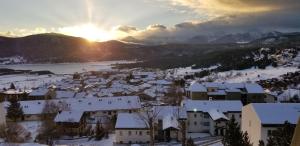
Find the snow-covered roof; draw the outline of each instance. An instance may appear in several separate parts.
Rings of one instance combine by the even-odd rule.
[[[225,88],[225,85],[221,83],[215,82],[207,82],[203,83],[204,86],[208,88]]]
[[[183,107],[179,106],[154,106],[153,108],[155,112],[158,112],[158,119],[163,119],[163,117],[170,115],[178,117],[182,119],[186,119],[187,118],[187,114],[185,109]]]
[[[141,108],[140,99],[138,96],[120,96],[118,97],[112,97],[98,98],[94,97],[86,98],[76,98],[54,99],[48,101],[52,102],[58,105],[64,104],[68,104],[67,105],[70,110],[83,111],[101,111],[122,110],[126,110],[137,109]],[[20,101],[20,103],[23,109],[24,114],[41,114],[43,111],[46,101],[47,100],[29,100],[27,101]],[[10,102],[6,102],[7,108]]]
[[[208,95],[226,95],[227,93],[223,90],[217,90],[213,92],[208,92]]]
[[[75,92],[71,91],[56,91],[56,98],[73,98],[75,94]]]
[[[199,111],[203,112],[207,112],[212,109],[217,109],[222,112],[238,112],[242,110],[242,106],[243,106],[240,100],[214,100],[210,101],[202,100],[184,100],[182,103],[183,106],[185,107],[186,111],[190,111],[195,112]]]
[[[45,96],[48,92],[50,90],[46,89],[35,89],[37,90],[33,90],[29,95],[30,96]]]
[[[164,130],[168,128],[172,128],[179,129],[178,126],[178,121],[175,116],[171,115],[168,115],[164,117],[162,121],[163,121],[163,125],[161,126],[163,126],[163,130]]]
[[[55,118],[54,121],[56,122],[71,123],[79,123],[82,117],[84,112],[82,111],[63,111],[59,113],[58,113]]]
[[[249,83],[245,84],[246,91],[249,93],[256,94],[264,93],[264,92],[263,88],[259,85],[255,83]]]
[[[208,112],[208,113],[212,119],[212,120],[216,121],[214,120],[223,119],[228,120],[228,117],[225,116],[223,112],[221,112],[217,109],[210,109]]]
[[[136,113],[119,113],[117,117],[117,121],[115,127],[117,129],[143,129],[148,127],[145,122],[143,118]]]
[[[151,84],[162,85],[171,85],[172,83],[172,82],[165,80],[156,80],[154,81],[150,81],[147,83]]]
[[[75,94],[74,98],[83,98],[88,94],[85,92],[79,92]]]
[[[225,92],[241,92],[241,90],[237,88],[228,88],[230,89],[226,89]]]
[[[253,103],[250,105],[252,105],[262,124],[282,124],[286,121],[290,122],[292,124],[297,124],[297,122],[300,116],[300,103]]]
[[[245,84],[243,83],[224,83],[227,89],[240,89],[245,88]]]
[[[24,94],[24,91],[17,90],[13,89],[9,89],[1,93],[8,94]]]
[[[201,84],[197,82],[194,82],[189,86],[188,90],[192,92],[207,92],[206,86],[205,88],[202,84]]]

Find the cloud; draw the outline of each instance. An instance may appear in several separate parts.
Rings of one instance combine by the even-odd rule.
[[[113,29],[116,31],[120,31],[126,33],[131,33],[137,31],[137,28],[132,26],[120,25],[118,26],[117,26]]]
[[[296,0],[284,0],[286,1],[278,0],[168,0],[169,2],[174,8],[179,7],[177,11],[181,11],[183,7],[195,12],[198,16],[206,15],[209,19],[201,20],[197,20],[179,23],[171,27],[167,27],[159,24],[150,25],[144,29],[137,31],[133,36],[139,37],[145,39],[159,39],[172,40],[188,39],[198,35],[204,35],[208,36],[221,35],[231,33],[256,32],[281,31],[285,32],[300,31],[300,3]]]
[[[216,17],[225,15],[229,14],[244,13],[259,13],[273,11],[282,10],[286,10],[295,9],[299,8],[299,4],[298,0],[245,0],[169,0],[170,4],[176,6],[181,6],[186,7],[200,14],[204,14],[208,15],[212,17],[214,16]]]

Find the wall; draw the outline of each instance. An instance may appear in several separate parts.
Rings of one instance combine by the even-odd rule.
[[[207,92],[191,92],[191,99],[196,100],[207,100],[208,98]]]
[[[209,116],[206,112],[206,116],[204,116],[205,114],[201,112],[188,112],[187,115],[188,116],[187,121],[188,125],[187,123],[187,132],[208,132],[209,130],[209,126],[206,126],[202,124],[205,122],[209,122]],[[196,116],[196,117],[194,116],[195,114]],[[195,124],[196,121],[196,126]]]
[[[116,139],[116,143],[120,144],[121,143],[149,143],[150,139],[149,130],[143,129],[116,129],[115,131]],[[131,131],[131,135],[130,136],[129,131]],[[142,135],[140,135],[140,132],[142,132]]]
[[[241,120],[242,126],[242,131],[245,132],[247,131],[248,133],[250,142],[253,143],[253,146],[258,146],[259,142],[260,139],[261,141],[261,123],[259,119],[254,110],[254,109],[250,103],[242,108],[242,122]]]

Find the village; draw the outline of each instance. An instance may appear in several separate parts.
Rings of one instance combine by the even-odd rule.
[[[295,129],[299,129],[300,103],[279,102],[277,95],[269,93],[267,89],[255,82],[250,81],[237,83],[217,82],[206,82],[195,79],[186,79],[170,70],[164,71],[160,70],[136,68],[138,69],[119,70],[91,71],[74,74],[54,83],[46,83],[31,90],[18,89],[12,82],[9,88],[0,89],[0,105],[1,143],[29,143],[33,145],[43,144],[48,145],[113,145],[117,146],[128,145],[207,145],[222,145],[228,134],[230,124],[236,125],[243,137],[247,137],[247,141],[255,146],[267,144],[277,129],[289,125]],[[299,143],[299,137],[292,140],[296,139]]]

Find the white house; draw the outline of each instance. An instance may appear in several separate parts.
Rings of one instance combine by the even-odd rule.
[[[148,127],[143,118],[136,113],[119,113],[117,119],[117,121],[115,127],[115,132],[116,136],[115,143],[119,144],[123,144],[142,143],[149,143],[150,139],[150,132]]]
[[[178,106],[156,106],[152,108],[154,112],[158,113],[157,118],[157,130],[155,131],[156,139],[156,140],[161,141],[166,141],[175,140],[180,141],[182,137],[182,135],[181,133],[183,129],[182,128],[180,125],[181,123],[179,122],[184,122],[184,124],[186,124],[187,116],[186,110],[182,107]]]
[[[259,142],[259,140],[263,140],[266,145],[267,141],[267,140],[272,131],[277,129],[278,127],[282,127],[285,121],[287,121],[292,124],[297,124],[297,122],[300,116],[300,103],[253,103],[247,105],[243,107],[242,112],[242,127],[241,125],[242,131],[243,131],[248,133],[250,141],[255,145],[253,146],[258,146]]]
[[[50,102],[55,104],[58,105],[61,110],[74,110],[87,112],[91,117],[100,117],[102,116],[111,117],[115,115],[119,112],[131,112],[139,110],[141,107],[140,98],[137,96],[121,96],[117,97],[112,97],[98,98],[94,97],[84,98],[66,98],[62,99],[40,100],[36,100],[20,101],[21,106],[23,109],[24,115],[24,119],[27,120],[38,120],[40,119],[44,109],[46,102]],[[8,107],[9,103],[10,102],[5,102],[7,107]]]
[[[241,115],[242,105],[241,101],[237,100],[218,100],[214,101],[196,100],[185,100],[180,104],[186,109],[187,113],[187,132],[208,132],[212,135],[224,135],[225,133],[225,125],[228,120],[233,117],[235,118],[238,123],[240,123]]]

